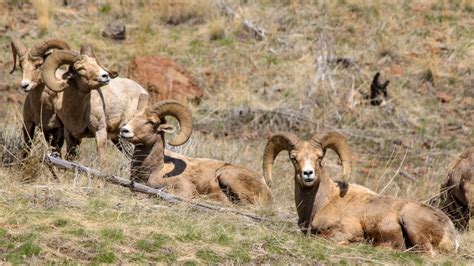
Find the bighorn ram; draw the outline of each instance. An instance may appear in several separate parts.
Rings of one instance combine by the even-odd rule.
[[[470,147],[465,150],[454,160],[450,166],[446,182],[441,187],[441,192],[438,206],[448,215],[459,230],[465,230],[469,229],[469,221],[474,212],[474,147]]]
[[[28,93],[23,106],[23,119],[24,125],[22,129],[25,146],[23,153],[23,157],[27,155],[31,145],[31,141],[34,135],[36,126],[39,126],[42,130],[46,140],[53,148],[53,152],[60,153],[64,141],[63,128],[61,123],[54,112],[53,101],[57,97],[55,93],[46,89],[41,76],[42,68],[45,58],[49,55],[48,51],[55,49],[69,49],[68,44],[63,41],[54,39],[41,42],[37,44],[28,50],[18,39],[14,38],[11,41],[11,45],[13,57],[13,68],[11,74],[16,70],[16,61],[19,56],[19,64],[22,71],[22,76],[21,87],[23,91]]]
[[[55,111],[65,127],[65,136],[68,154],[75,155],[81,139],[85,137],[95,137],[99,155],[103,160],[104,158],[108,137],[117,145],[119,130],[138,110],[146,106],[148,101],[148,92],[133,80],[122,78],[117,78],[117,73],[109,71],[98,62],[90,45],[83,45],[80,54],[67,50],[58,50],[48,57],[44,63],[42,76],[47,87],[58,94],[54,102]],[[68,79],[58,80],[53,73],[62,65],[69,65]]]
[[[158,102],[139,113],[122,128],[120,132],[121,137],[135,144],[135,152],[132,163],[131,180],[140,180],[153,187],[163,187],[172,193],[189,199],[196,194],[207,195],[213,199],[225,202],[261,204],[271,201],[271,192],[261,175],[248,169],[222,161],[203,158],[193,158],[178,154],[164,149],[164,133],[174,131],[174,127],[166,123],[165,116],[173,116],[178,120],[181,129],[179,134],[168,144],[175,146],[184,144],[190,136],[192,131],[192,119],[190,110],[182,104],[171,100]]]
[[[324,170],[322,162],[327,149],[332,149],[337,153],[342,163],[343,171],[343,176],[348,177],[351,172],[351,154],[348,144],[343,136],[334,131],[324,135],[315,135],[308,141],[302,141],[295,135],[291,133],[281,133],[273,135],[269,140],[265,148],[263,162],[264,174],[268,184],[272,179],[272,168],[275,157],[283,150],[289,151],[289,157],[295,169],[295,201],[299,219],[298,223],[303,232],[315,234],[342,243],[365,241],[370,241],[379,246],[387,246],[403,250],[413,248],[434,253],[435,250],[449,252],[457,250],[459,243],[457,233],[451,221],[443,212],[430,206],[403,199],[381,196],[365,187],[354,184],[340,183],[334,182]]]

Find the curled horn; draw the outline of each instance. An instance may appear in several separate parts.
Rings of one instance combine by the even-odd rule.
[[[277,155],[283,150],[291,151],[297,147],[301,141],[297,136],[292,133],[286,132],[282,132],[284,133],[279,133],[275,134],[271,137],[267,143],[264,151],[263,160],[263,167],[264,175],[267,185],[271,187],[272,179],[272,169],[274,161]]]
[[[347,142],[346,138],[342,135],[336,132],[330,132],[324,135],[318,134],[312,135],[311,142],[320,145],[323,150],[324,154],[328,148],[333,150],[336,152],[342,163],[343,171],[343,178],[345,179],[349,177],[351,173],[352,168],[351,163],[352,159],[351,158],[351,151]]]
[[[50,89],[55,92],[59,92],[64,91],[65,87],[63,83],[58,82],[55,75],[56,71],[60,66],[65,64],[72,65],[77,60],[78,54],[75,52],[67,50],[60,50],[56,51],[46,58],[45,62],[43,65],[42,78],[46,86]]]
[[[116,71],[112,71],[107,68],[104,65],[103,66],[95,55],[93,48],[91,44],[84,44],[86,45],[82,45],[80,50],[80,54],[86,55],[88,56],[96,59],[98,65],[102,68],[107,72],[108,72],[111,78],[115,78],[119,75],[118,74]]]
[[[16,69],[16,64],[17,54],[19,58],[25,55],[27,51],[27,48],[22,44],[20,40],[16,38],[12,38],[11,42],[11,46],[13,57],[13,68],[10,73],[11,75]]]
[[[176,101],[172,100],[165,100],[159,102],[152,106],[148,107],[147,111],[153,113],[158,116],[160,120],[164,120],[165,116],[169,115],[174,117],[178,120],[180,127],[180,131],[178,135],[168,143],[173,146],[178,146],[184,144],[188,140],[191,135],[192,131],[192,118],[191,111],[187,107],[180,103]]]
[[[37,44],[33,46],[29,54],[29,55],[32,59],[45,57],[44,56],[48,50],[54,49],[58,49],[62,50],[66,49],[70,49],[69,45],[65,42],[61,40],[57,39],[50,39],[52,40],[47,40]]]

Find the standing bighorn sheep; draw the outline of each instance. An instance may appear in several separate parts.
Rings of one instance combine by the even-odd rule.
[[[469,221],[474,212],[474,147],[470,147],[463,151],[452,163],[449,168],[447,179],[444,184],[441,185],[441,193],[438,200],[439,200],[438,206],[450,217],[457,228],[463,231],[469,229]]]
[[[265,149],[263,165],[265,178],[270,182],[272,178],[272,168],[275,157],[283,150],[289,151],[289,157],[295,169],[295,201],[299,219],[298,223],[303,232],[315,234],[341,243],[365,241],[369,240],[378,246],[387,246],[404,250],[413,248],[430,252],[434,255],[435,250],[449,252],[456,251],[459,246],[458,236],[453,224],[445,214],[440,210],[427,205],[403,199],[381,196],[365,187],[354,184],[336,183],[328,176],[323,167],[322,162],[327,149],[332,149],[337,153],[342,163],[344,177],[349,176],[351,171],[351,154],[350,149],[344,137],[337,133],[331,132],[324,135],[315,135],[308,141],[302,141],[295,135],[291,133],[281,133],[273,135],[268,142]]]
[[[153,187],[164,187],[172,193],[189,199],[196,194],[207,195],[213,199],[225,202],[261,204],[271,201],[271,192],[262,176],[255,172],[245,168],[222,161],[204,158],[193,158],[178,154],[164,149],[164,133],[174,131],[174,127],[166,123],[165,116],[173,116],[178,120],[181,129],[179,134],[169,144],[175,146],[184,144],[190,136],[192,131],[192,119],[190,110],[180,103],[168,99],[151,106],[139,113],[122,128],[120,133],[121,137],[135,144],[135,152],[132,163],[131,176],[132,180],[140,180]]]
[[[81,138],[88,137],[95,137],[99,155],[103,160],[104,158],[108,137],[118,146],[118,136],[120,128],[139,110],[147,105],[148,99],[148,94],[146,90],[134,81],[124,78],[117,78],[117,73],[109,71],[98,62],[90,45],[83,45],[80,54],[67,50],[56,51],[45,60],[42,76],[47,87],[59,95],[54,102],[55,111],[65,127],[65,136],[68,154],[76,155]],[[68,79],[63,80],[57,80],[54,74],[60,65],[69,65]]]
[[[14,38],[11,41],[11,45],[13,57],[13,68],[10,75],[16,70],[16,61],[18,56],[19,64],[22,71],[21,89],[28,94],[23,105],[23,120],[24,124],[22,130],[24,142],[23,157],[27,155],[31,145],[31,141],[34,136],[36,126],[40,127],[47,142],[51,144],[54,152],[59,154],[64,141],[63,128],[61,123],[54,111],[53,102],[57,95],[50,90],[46,89],[41,76],[42,68],[45,58],[49,55],[48,51],[55,49],[69,49],[68,44],[63,41],[54,39],[41,42],[37,44],[28,50],[18,39]]]

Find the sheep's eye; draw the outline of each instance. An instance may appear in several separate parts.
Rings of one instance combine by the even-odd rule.
[[[77,72],[84,72],[86,69],[83,67],[81,67],[77,69]]]

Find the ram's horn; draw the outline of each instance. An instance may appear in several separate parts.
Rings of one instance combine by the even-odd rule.
[[[42,77],[45,84],[48,88],[55,92],[62,92],[65,88],[64,84],[60,83],[56,78],[55,74],[57,69],[62,65],[72,65],[77,60],[78,54],[75,52],[67,50],[58,50],[53,53],[47,57],[43,65]]]
[[[180,131],[178,135],[174,139],[169,142],[170,145],[177,146],[184,144],[188,140],[191,135],[192,131],[192,115],[190,109],[184,105],[176,101],[172,100],[165,100],[159,102],[152,106],[148,107],[148,111],[153,113],[157,115],[161,120],[164,120],[165,116],[171,116],[175,117],[178,121],[180,126]]]
[[[263,170],[265,179],[268,186],[271,186],[272,180],[272,169],[274,161],[276,157],[281,151],[285,150],[290,151],[294,149],[298,146],[301,141],[295,134],[287,132],[278,133],[273,135],[269,140],[266,145],[263,156]]]

